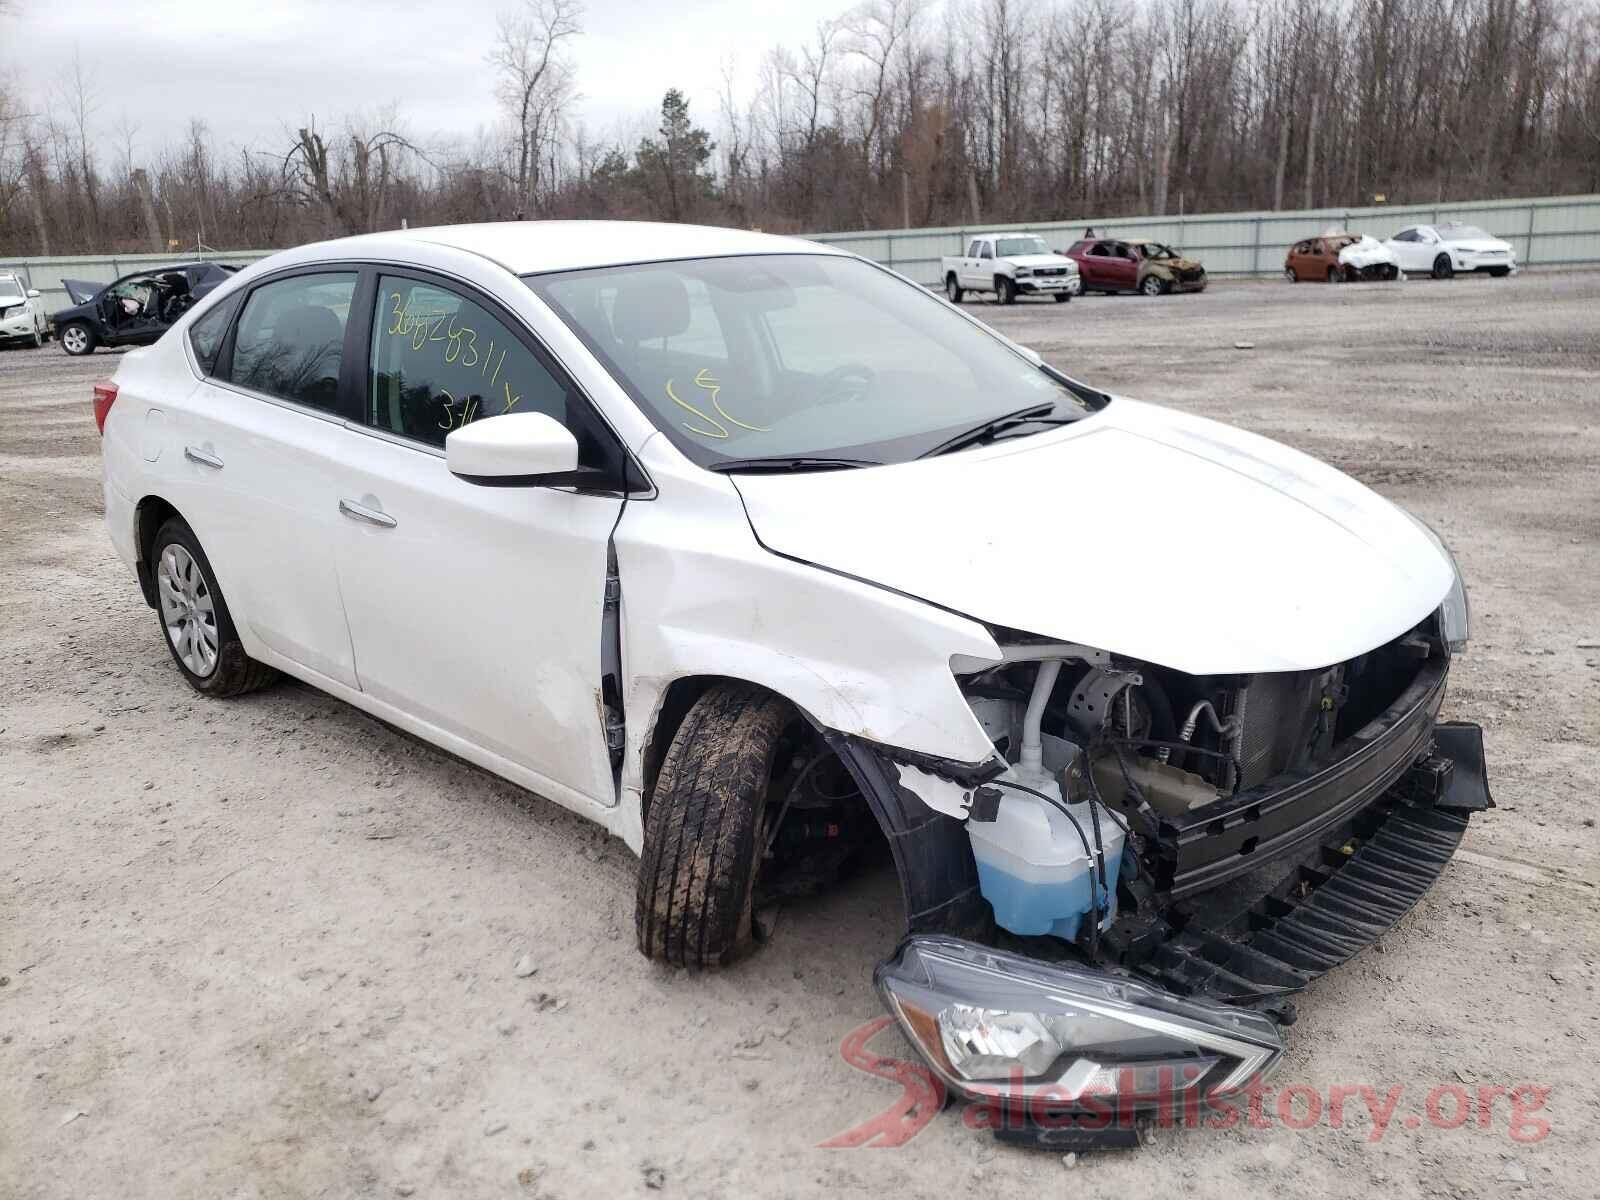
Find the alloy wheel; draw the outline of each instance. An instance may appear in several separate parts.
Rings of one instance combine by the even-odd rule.
[[[69,353],[80,354],[86,351],[88,344],[88,334],[81,326],[74,325],[68,327],[62,334],[62,340],[63,346]]]
[[[218,637],[216,617],[211,592],[201,568],[186,548],[170,542],[161,553],[157,574],[158,591],[163,625],[173,649],[183,664],[196,676],[207,677],[215,670],[218,657]]]

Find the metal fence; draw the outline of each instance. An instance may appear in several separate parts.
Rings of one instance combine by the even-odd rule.
[[[1521,267],[1567,267],[1600,263],[1600,194],[1397,207],[1345,208],[1154,217],[1084,218],[1058,222],[811,234],[809,238],[863,254],[930,286],[940,283],[940,256],[960,254],[972,234],[991,231],[1035,232],[1062,250],[1087,228],[1121,237],[1145,237],[1169,243],[1202,260],[1210,276],[1244,278],[1279,273],[1290,244],[1337,227],[1384,238],[1412,224],[1457,221],[1478,225],[1513,244]],[[14,270],[43,294],[52,312],[72,303],[60,281],[65,278],[107,282],[138,271],[199,258],[244,266],[274,252],[267,249],[164,255],[138,254],[0,259],[0,270]]]
[[[1242,278],[1279,274],[1291,244],[1336,228],[1385,238],[1411,225],[1454,221],[1477,225],[1512,244],[1520,267],[1566,267],[1600,263],[1600,195],[1577,196],[1393,207],[1344,208],[1153,217],[1084,218],[1059,222],[813,234],[811,238],[869,257],[931,287],[940,283],[940,257],[960,255],[972,235],[992,231],[1034,232],[1061,251],[1091,227],[1098,233],[1127,238],[1148,238],[1167,243],[1202,261],[1209,276]]]

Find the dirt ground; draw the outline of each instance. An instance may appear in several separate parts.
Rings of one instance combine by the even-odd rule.
[[[840,1041],[881,1012],[869,974],[898,931],[898,893],[886,871],[781,914],[774,943],[739,968],[701,977],[649,965],[633,947],[634,856],[577,817],[398,735],[339,702],[292,682],[232,703],[196,698],[171,666],[155,620],[105,538],[89,386],[117,357],[70,360],[56,347],[0,353],[0,1196],[17,1197],[583,1196],[1065,1193],[1194,1195],[1594,1195],[1600,859],[1593,757],[1600,740],[1600,275],[1346,286],[1221,283],[1197,297],[1100,299],[971,309],[1092,383],[1240,424],[1328,459],[1430,520],[1452,543],[1471,587],[1475,641],[1456,667],[1446,713],[1484,723],[1497,810],[1477,819],[1437,887],[1380,945],[1311,987],[1258,1128],[1162,1130],[1140,1151],[1062,1158],[999,1145],[952,1107],[898,1148],[818,1148],[898,1100],[901,1086],[846,1063]],[[1382,1133],[1356,1098],[1333,1120],[1330,1089],[1365,1086],[1396,1108]],[[1226,541],[1234,516],[1194,499],[1174,527]],[[1317,1092],[1323,1112],[1306,1130],[1277,1119],[1279,1093],[1294,1084],[1296,1124]],[[1524,1086],[1520,1110],[1491,1090],[1479,1124],[1478,1090]],[[870,1043],[882,1055],[910,1055],[893,1030]],[[1094,519],[1117,520],[1114,495]]]

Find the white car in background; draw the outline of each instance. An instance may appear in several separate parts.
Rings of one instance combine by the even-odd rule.
[[[1479,227],[1460,223],[1438,225],[1418,225],[1403,230],[1383,243],[1396,257],[1402,270],[1410,274],[1430,273],[1435,279],[1447,279],[1460,272],[1483,272],[1495,277],[1503,277],[1517,270],[1514,250],[1508,242],[1494,237]]]
[[[48,319],[38,290],[30,288],[14,273],[0,271],[0,344],[24,343],[37,347],[42,344],[46,334]]]
[[[953,303],[960,303],[968,292],[992,292],[1001,304],[1011,304],[1021,295],[1050,295],[1058,303],[1068,302],[1082,291],[1078,264],[1072,259],[1053,252],[1038,234],[980,234],[970,240],[964,255],[941,257],[941,271],[947,298]]]
[[[600,823],[639,854],[635,936],[647,957],[693,968],[727,964],[763,940],[758,914],[881,850],[895,861],[909,933],[875,978],[900,1026],[951,1089],[1022,1104],[1042,1086],[1109,1091],[1134,1106],[1164,1072],[1181,1094],[1235,1090],[1279,1057],[1284,997],[1377,937],[1424,893],[1487,798],[1478,728],[1437,720],[1452,656],[1467,640],[1466,595],[1451,554],[1426,526],[1347,475],[1268,439],[1084,385],[903,277],[832,247],[741,231],[639,223],[522,222],[389,232],[285,250],[233,276],[95,389],[107,524],[186,683],[212,698],[238,696],[288,674]],[[1302,873],[1225,940],[1175,900],[1276,872]]]

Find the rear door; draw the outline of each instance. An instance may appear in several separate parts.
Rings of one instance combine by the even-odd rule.
[[[985,261],[986,256],[992,258],[992,250],[985,239],[973,239],[968,248],[968,255],[964,261],[963,286],[974,289],[987,289],[993,286],[992,278]]]
[[[616,804],[616,793],[602,697],[602,626],[606,601],[609,540],[622,508],[622,496],[543,487],[468,484],[447,471],[444,447],[449,432],[473,421],[510,412],[542,411],[565,424],[579,440],[581,466],[621,464],[621,446],[576,387],[519,321],[485,294],[448,278],[386,268],[374,280],[362,309],[361,414],[341,433],[337,493],[320,499],[337,525],[338,573],[363,692],[522,770],[528,783],[558,800]]]
[[[357,682],[334,561],[340,457],[343,450],[341,392],[349,312],[358,277],[354,268],[318,267],[271,279],[254,287],[245,297],[232,331],[211,361],[209,343],[201,367],[208,375],[187,403],[173,408],[171,457],[162,460],[176,487],[173,502],[194,528],[216,571],[237,625],[272,650],[316,674],[353,688]],[[200,334],[214,334],[207,317],[196,323],[192,345],[200,359]]]

